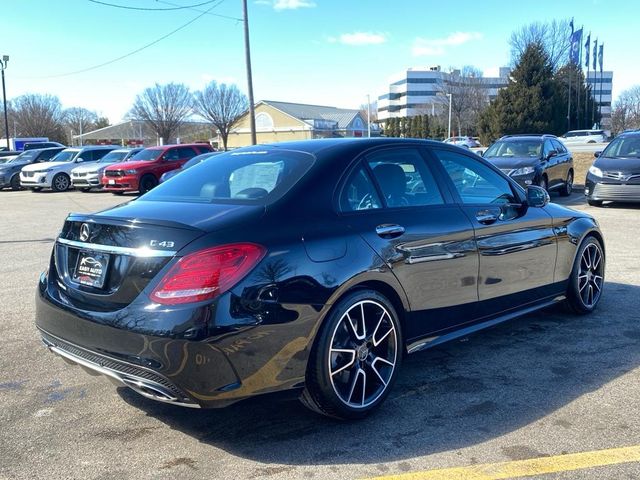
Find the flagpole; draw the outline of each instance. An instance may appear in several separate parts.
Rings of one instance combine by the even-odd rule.
[[[595,89],[597,81],[597,72],[595,59],[597,54],[597,46],[598,40],[596,39],[593,46],[593,51],[592,55],[594,60],[593,61],[594,79],[593,83],[594,87],[593,92],[593,98],[592,119],[592,125],[595,124],[596,97],[596,89]]]
[[[576,77],[576,91],[577,95],[576,114],[577,129],[583,128],[580,121],[581,117],[580,112],[580,93],[581,87],[580,82],[581,78],[582,58],[582,34],[580,35],[579,46],[578,59]],[[583,32],[583,27],[581,27],[580,32]]]
[[[589,104],[589,98],[591,95],[591,87],[589,81],[590,51],[590,41],[591,43],[590,31],[585,44],[585,46],[587,72],[586,81],[586,87],[585,110],[585,121],[588,122]]]
[[[571,131],[571,117],[570,119],[571,111],[571,88],[572,78],[571,74],[572,70],[570,67],[568,70],[569,74],[568,83],[568,99],[567,122],[567,131]],[[571,46],[573,41],[574,27],[574,22],[572,17],[570,24],[571,29],[570,42]],[[572,59],[571,49],[570,47],[569,60],[569,65],[573,64]]]
[[[598,55],[599,64],[600,68],[600,83],[599,106],[599,120],[598,124],[599,128],[601,127],[602,117],[601,108],[602,110],[602,98],[603,76],[603,57],[602,59],[603,51],[603,44],[601,44],[599,48],[600,48]]]

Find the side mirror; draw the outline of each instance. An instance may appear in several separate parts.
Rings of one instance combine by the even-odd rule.
[[[598,151],[594,152],[594,157],[597,158],[602,154],[602,151]]]
[[[558,152],[555,150],[551,150],[548,154],[546,158],[547,158],[547,160],[558,155]]]
[[[526,192],[527,198],[527,202],[528,206],[533,207],[540,208],[546,206],[550,202],[550,198],[548,192],[544,189],[538,186],[528,186]]]

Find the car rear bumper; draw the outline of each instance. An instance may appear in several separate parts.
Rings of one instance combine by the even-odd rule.
[[[217,303],[208,307],[154,310],[132,304],[124,309],[112,312],[93,313],[73,308],[62,291],[58,291],[43,273],[36,294],[36,324],[48,349],[66,360],[94,373],[104,375],[148,398],[181,406],[211,408],[223,407],[249,397],[303,386],[307,359],[315,331],[318,311],[310,306],[299,306],[301,314],[293,321],[274,324],[238,323],[237,306],[233,306],[230,292],[219,298]],[[194,334],[197,317],[205,317],[206,324]],[[214,324],[225,325],[214,329]],[[233,307],[235,316],[229,312]],[[286,313],[293,314],[289,307]]]

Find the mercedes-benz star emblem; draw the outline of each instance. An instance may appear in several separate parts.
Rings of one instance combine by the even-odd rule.
[[[84,223],[81,225],[80,232],[80,240],[82,241],[86,241],[89,239],[90,235],[90,228],[88,224]]]

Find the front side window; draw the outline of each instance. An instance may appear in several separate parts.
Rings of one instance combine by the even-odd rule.
[[[190,159],[196,156],[196,152],[193,148],[189,147],[180,147],[176,149],[178,157],[178,159],[182,160],[186,159]]]
[[[280,198],[303,177],[313,163],[314,157],[309,154],[278,149],[264,149],[247,151],[229,152],[215,156],[188,169],[173,178],[171,182],[163,183],[138,199],[140,200],[178,202],[209,203],[234,203],[267,204]]]
[[[543,153],[543,157],[544,159],[548,158],[548,157],[552,150],[553,152],[553,147],[550,141],[549,140],[545,140],[544,144]]]
[[[400,207],[438,205],[444,202],[436,183],[423,158],[419,151],[413,148],[393,148],[383,150],[367,155],[367,160],[388,207]]]
[[[379,196],[369,175],[361,163],[352,173],[346,183],[340,198],[340,207],[343,212],[350,212],[364,210],[379,209],[382,205]]]
[[[509,183],[504,177],[479,161],[469,157],[453,152],[434,149],[434,153],[440,161],[464,204],[497,204],[516,203],[516,199]]]
[[[80,152],[77,150],[63,150],[56,155],[50,160],[53,162],[69,162],[73,161],[78,154]]]

